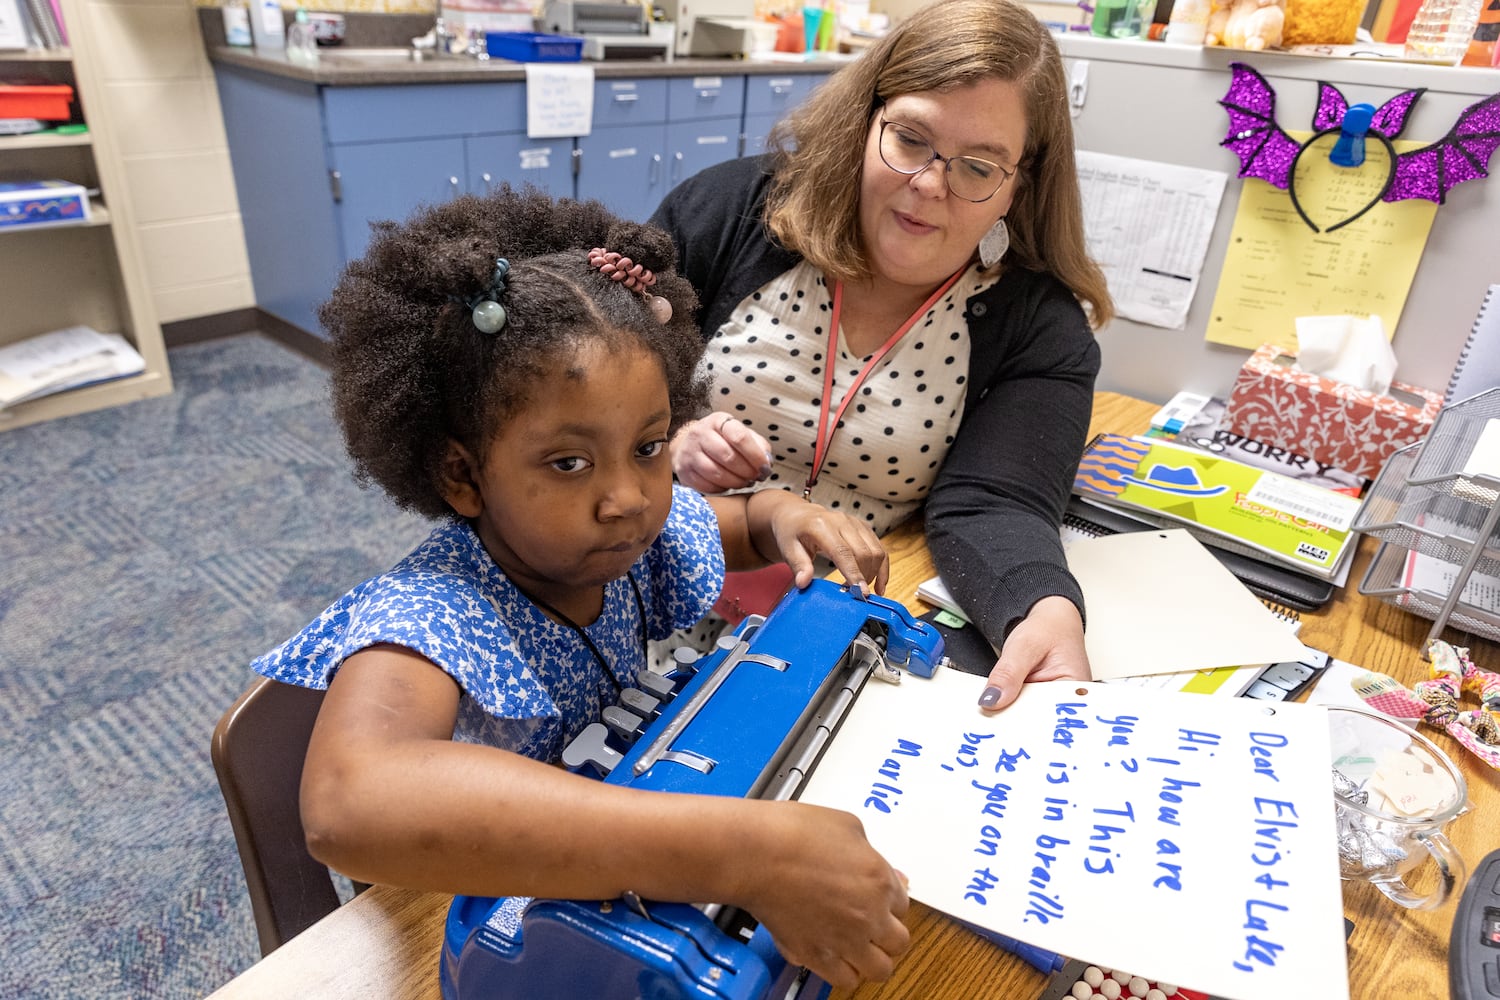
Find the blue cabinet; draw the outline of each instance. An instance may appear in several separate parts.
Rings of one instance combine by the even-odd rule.
[[[366,249],[371,222],[405,218],[420,205],[440,203],[464,193],[483,193],[504,180],[518,186],[528,182],[558,195],[572,194],[570,140],[531,140],[526,137],[526,91],[522,81],[455,85],[434,84],[322,89],[328,160],[338,214],[342,259],[356,259]]]
[[[257,306],[271,315],[308,331],[320,331],[314,308],[328,296],[344,262],[336,204],[331,193],[321,104],[316,85],[223,65],[215,70]]]
[[[597,199],[619,215],[644,222],[671,188],[704,167],[738,156],[745,87],[743,75],[707,75],[669,79],[607,80],[595,82],[594,126],[590,135],[577,138],[578,164],[576,196]]]
[[[668,82],[663,79],[607,79],[594,82],[593,127],[590,135],[576,138],[576,195],[579,199],[596,199],[621,216],[644,221],[666,192],[666,124],[668,117]]]
[[[741,118],[737,116],[732,119],[721,119],[704,122],[690,122],[674,123],[667,127],[667,191],[695,173],[709,166],[739,156]],[[651,212],[655,210],[659,198],[650,205]]]
[[[503,181],[518,187],[530,184],[556,195],[571,195],[573,191],[572,161],[573,141],[567,138],[529,139],[523,132],[518,134],[476,136],[465,138],[466,189],[469,193],[487,194]]]
[[[372,221],[405,219],[418,205],[442,202],[462,193],[485,193],[501,183],[532,184],[555,195],[598,199],[623,217],[646,220],[671,188],[706,166],[763,148],[765,130],[823,79],[822,75],[717,73],[682,76],[595,79],[592,134],[570,139],[531,139],[526,134],[526,83],[519,79],[445,83],[385,83],[363,86],[316,84],[218,62],[215,67],[258,307],[304,330],[319,332],[314,310],[332,288],[343,265],[366,251]]]
[[[666,126],[663,122],[640,125],[595,127],[590,135],[576,138],[577,158],[576,196],[580,199],[597,199],[618,215],[640,221],[648,218],[667,190]]]
[[[745,76],[704,75],[671,80],[667,102],[670,114],[667,132],[667,166],[666,191],[704,168],[740,155],[740,133],[744,106]],[[648,214],[655,209],[660,198],[650,204]]]
[[[793,107],[802,101],[825,79],[827,75],[772,75],[747,77],[744,122],[741,155],[755,155],[765,151],[767,138],[772,127]]]
[[[457,138],[342,144],[329,147],[329,165],[334,183],[342,260],[360,257],[367,249],[371,222],[404,218],[420,205],[441,203],[462,192],[465,178],[463,140]]]
[[[743,115],[746,84],[744,76],[701,75],[671,79],[668,90],[668,105],[671,121],[676,122],[715,119],[738,119]]]

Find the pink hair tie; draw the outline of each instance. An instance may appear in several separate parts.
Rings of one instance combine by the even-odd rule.
[[[672,316],[672,304],[664,297],[651,294],[650,289],[656,282],[656,276],[651,270],[618,253],[595,247],[588,254],[589,265],[614,281],[622,283],[626,288],[641,295],[651,310],[654,317],[662,324],[669,322]]]

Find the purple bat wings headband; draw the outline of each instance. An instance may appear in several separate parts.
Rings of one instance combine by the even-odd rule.
[[[1489,157],[1500,144],[1500,94],[1495,94],[1464,109],[1443,139],[1409,152],[1397,153],[1392,146],[1425,88],[1402,92],[1376,109],[1355,105],[1369,115],[1368,130],[1359,128],[1358,119],[1339,90],[1328,83],[1319,83],[1319,99],[1312,123],[1316,134],[1300,146],[1275,120],[1275,90],[1261,74],[1247,64],[1231,63],[1232,83],[1220,103],[1228,113],[1229,127],[1221,145],[1233,151],[1242,162],[1238,177],[1255,177],[1288,191],[1298,215],[1314,232],[1321,231],[1309,218],[1298,200],[1294,179],[1297,160],[1321,137],[1338,131],[1357,141],[1369,136],[1386,146],[1392,162],[1383,191],[1355,214],[1327,228],[1330,232],[1354,222],[1377,203],[1422,198],[1442,204],[1449,189],[1465,181],[1486,177]],[[1347,128],[1346,115],[1354,124]]]

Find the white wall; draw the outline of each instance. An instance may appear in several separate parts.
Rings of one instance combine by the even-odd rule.
[[[108,114],[123,163],[150,292],[162,323],[254,306],[254,296],[217,93],[200,34],[197,10],[186,0],[85,0],[85,29],[95,33],[106,107],[85,109],[86,117]]]
[[[1179,389],[1223,395],[1249,352],[1203,341],[1242,184],[1263,182],[1237,180],[1238,159],[1220,146],[1229,120],[1218,103],[1230,84],[1229,62],[1244,61],[1259,70],[1275,87],[1277,119],[1284,129],[1308,129],[1321,80],[1337,85],[1350,103],[1380,104],[1405,89],[1428,87],[1410,116],[1402,138],[1432,142],[1446,134],[1462,109],[1500,90],[1500,72],[1485,69],[1438,67],[1178,46],[1067,35],[1060,40],[1066,62],[1088,61],[1087,98],[1074,123],[1080,149],[1222,171],[1231,175],[1185,330],[1167,330],[1118,319],[1099,334],[1105,360],[1098,388],[1163,402]],[[1401,381],[1442,392],[1489,283],[1500,282],[1500,175],[1500,156],[1496,156],[1490,178],[1470,181],[1454,188],[1440,206],[1393,341]]]

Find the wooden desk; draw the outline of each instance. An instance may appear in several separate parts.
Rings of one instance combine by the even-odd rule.
[[[255,1000],[277,996],[357,1000],[439,1000],[438,954],[449,896],[375,886],[212,994],[212,1000]],[[1427,1000],[1447,996],[1447,947],[1455,904],[1418,914],[1402,909],[1366,883],[1344,885],[1345,913],[1356,925],[1347,945],[1351,995],[1356,1000]],[[987,997],[1021,1000],[1039,995],[1046,980],[1040,973],[926,906],[915,902],[908,921],[914,941],[891,981],[835,996],[855,1000],[970,1000]],[[1323,611],[1303,616],[1302,641],[1341,659],[1412,683],[1425,677],[1425,664],[1417,654],[1431,623],[1356,592],[1355,587],[1376,546],[1364,539],[1348,586]],[[1451,825],[1448,834],[1471,868],[1500,843],[1500,835],[1490,832],[1500,818],[1500,775],[1475,761],[1451,738],[1426,727],[1422,730],[1460,764],[1468,781],[1473,810]],[[894,565],[887,596],[917,608],[916,585],[933,573],[919,527],[909,525],[887,537]],[[1147,428],[1154,405],[1114,394],[1100,394],[1095,401],[1093,429],[1135,433]],[[1500,648],[1486,640],[1455,634],[1448,639],[1471,647],[1480,666],[1496,668]]]

